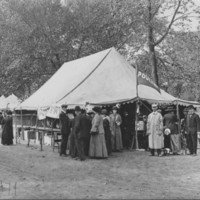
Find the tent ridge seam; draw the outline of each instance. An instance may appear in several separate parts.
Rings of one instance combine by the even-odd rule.
[[[113,48],[112,47],[109,51],[102,59],[97,65],[84,79],[77,85],[69,92],[63,97],[56,102],[57,103],[66,97],[79,87],[81,85],[83,84],[81,83],[84,83],[96,70],[105,59],[109,54]]]

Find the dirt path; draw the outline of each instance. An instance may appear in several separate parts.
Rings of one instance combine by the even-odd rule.
[[[140,152],[136,151],[119,153],[114,153],[108,160],[97,160],[89,159],[84,162],[77,161],[67,157],[59,157],[57,152],[53,152],[50,147],[45,147],[43,152],[39,151],[39,147],[35,148],[28,148],[24,145],[18,145],[16,146],[0,146],[0,180],[4,188],[3,192],[0,188],[0,198],[27,198],[31,199],[82,198],[98,198],[102,199],[109,198],[118,198],[122,199],[133,198],[139,199],[172,198],[200,198],[200,155],[196,157],[188,156],[150,157],[148,152]],[[10,182],[10,192],[8,185]],[[16,183],[16,189],[14,188]]]

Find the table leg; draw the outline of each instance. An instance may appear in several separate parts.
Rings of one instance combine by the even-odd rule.
[[[28,138],[28,142],[27,146],[29,147],[30,141],[30,132],[28,130],[27,134]]]
[[[40,150],[43,151],[43,143],[42,145],[43,141],[43,132],[40,132],[40,143],[41,147]]]

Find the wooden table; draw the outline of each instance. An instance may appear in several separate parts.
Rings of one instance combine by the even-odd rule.
[[[35,134],[37,130],[38,132],[38,134],[40,142],[40,148],[41,146],[40,150],[43,151],[43,143],[44,133],[47,132],[45,133],[50,133],[53,139],[54,135],[54,133],[59,133],[60,131],[60,129],[53,128],[43,127],[30,127],[30,131],[28,133],[28,145],[29,147],[30,139],[31,133],[32,135],[34,131]],[[51,144],[52,146],[52,143]]]

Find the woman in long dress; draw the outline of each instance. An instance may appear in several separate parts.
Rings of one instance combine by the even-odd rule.
[[[12,145],[13,143],[13,134],[12,119],[12,112],[10,111],[6,111],[5,116],[2,121],[2,129],[3,127],[2,134],[2,139],[1,143],[4,145]]]
[[[111,116],[111,123],[112,139],[112,147],[113,151],[121,151],[123,148],[122,140],[121,127],[120,127],[122,123],[122,121],[121,117],[118,113],[118,109],[117,107],[113,107],[113,114]]]
[[[92,121],[91,135],[90,140],[89,156],[93,158],[107,158],[108,156],[105,140],[105,134],[103,124],[103,117],[99,114],[101,114],[101,109],[98,107],[94,107],[93,110],[95,113],[95,115]]]
[[[176,115],[174,113],[175,109],[172,107],[168,107],[166,111],[168,113],[166,114],[165,115],[163,119],[164,129],[170,129],[171,133],[169,136],[170,140],[170,144],[171,150],[173,153],[173,154],[177,154],[179,153],[181,149],[181,145],[180,134],[178,132],[178,124],[177,126],[178,119]]]

